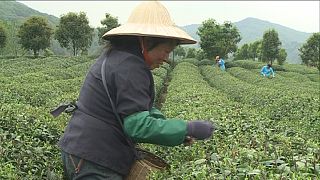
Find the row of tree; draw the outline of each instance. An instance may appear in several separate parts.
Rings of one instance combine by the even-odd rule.
[[[264,62],[271,62],[277,60],[278,64],[282,65],[286,59],[287,53],[284,49],[280,47],[281,43],[278,37],[278,33],[273,29],[272,29],[265,32],[262,40],[258,40],[252,43],[245,44],[240,47],[235,54],[234,58],[235,60],[242,59],[249,59],[256,60]],[[299,54],[303,63],[308,66],[316,67],[320,70],[320,57],[319,53],[320,43],[320,32],[316,33],[313,33],[302,46],[298,49],[300,53]]]
[[[197,32],[200,38],[200,45],[201,49],[179,47],[174,51],[178,56],[190,58],[194,57],[200,59],[213,59],[218,55],[226,59],[231,55],[235,60],[240,59],[250,59],[273,63],[276,59],[279,64],[283,64],[286,59],[287,55],[286,51],[281,48],[281,44],[277,32],[273,29],[265,31],[262,40],[258,40],[254,42],[244,45],[238,49],[237,45],[241,39],[238,29],[230,22],[225,22],[222,24],[217,23],[214,19],[208,19],[202,23]],[[17,38],[10,38],[16,41],[12,43],[20,43],[23,49],[33,51],[34,56],[38,56],[40,50],[46,50],[49,46],[53,36],[59,43],[61,47],[72,50],[74,56],[81,54],[88,54],[88,49],[92,43],[93,33],[94,29],[89,26],[89,21],[84,12],[76,13],[71,12],[60,17],[59,25],[54,29],[50,27],[46,19],[42,17],[32,17],[26,20],[18,29]],[[314,33],[300,49],[300,56],[304,64],[319,67],[319,59],[320,33]],[[105,19],[101,21],[102,27],[97,28],[98,32],[98,37],[100,37],[106,32],[113,28],[120,26],[118,19],[106,13]],[[6,28],[0,25],[0,48],[6,46],[8,33],[6,33]],[[99,38],[99,44],[104,43]],[[15,36],[13,35],[9,33],[10,36]]]
[[[238,29],[230,22],[225,22],[222,24],[218,24],[214,19],[209,19],[202,23],[197,32],[200,38],[200,45],[201,49],[197,50],[193,48],[186,48],[178,47],[176,50],[176,55],[189,58],[194,57],[200,59],[214,59],[218,55],[227,59],[231,55],[234,60],[247,59],[255,60],[270,63],[277,61],[281,65],[286,61],[287,53],[285,49],[281,48],[281,42],[275,29],[270,29],[265,31],[261,40],[242,45],[239,49],[237,46],[241,39]],[[313,34],[302,47],[299,48],[300,54],[299,54],[304,64],[320,68],[319,62],[320,32]]]
[[[245,44],[239,48],[234,57],[235,60],[244,59],[249,59],[256,60],[264,62],[269,62],[272,64],[276,59],[278,63],[278,64],[282,65],[286,59],[287,55],[285,49],[281,48],[281,41],[279,40],[278,33],[273,29],[271,29],[264,32],[263,38],[262,40],[258,40],[252,43]]]
[[[47,19],[37,16],[33,16],[26,20],[18,29],[16,34],[11,34],[9,27],[17,27],[13,25],[1,23],[0,26],[0,50],[10,43],[9,38],[12,40],[15,39],[17,44],[21,45],[23,49],[32,51],[36,58],[41,50],[47,50],[44,52],[49,52],[48,48],[51,46],[51,42],[53,38],[57,40],[61,47],[69,49],[72,51],[74,56],[81,54],[87,54],[88,49],[92,42],[94,29],[89,26],[89,21],[84,12],[76,13],[71,12],[67,14],[62,16],[61,16],[59,24],[55,29],[49,26]],[[117,18],[113,17],[107,13],[106,18],[101,21],[103,27],[99,27],[98,30],[99,38],[107,31],[111,29],[120,25]],[[17,38],[9,37],[11,36],[16,36]],[[102,44],[102,40],[98,41]]]
[[[181,55],[185,55],[185,57],[199,57],[201,52],[203,57],[210,59],[214,59],[218,55],[224,58],[228,58],[229,54],[233,56],[235,60],[242,59],[250,59],[263,61],[272,63],[276,58],[281,65],[285,60],[287,55],[284,49],[280,49],[281,43],[278,37],[278,33],[274,29],[266,31],[263,36],[263,40],[256,41],[252,43],[248,44],[244,44],[241,48],[238,49],[237,44],[240,42],[241,38],[240,34],[237,28],[230,22],[226,22],[220,25],[214,19],[210,19],[203,22],[202,26],[200,26],[197,33],[200,38],[200,46],[202,51],[197,51],[192,48],[186,49],[184,53],[182,48],[179,48],[177,54],[181,56]]]

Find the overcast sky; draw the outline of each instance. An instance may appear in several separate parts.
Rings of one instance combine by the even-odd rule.
[[[307,32],[319,32],[319,18],[320,0],[316,1],[160,1],[168,10],[172,18],[176,25],[181,26],[192,24],[200,24],[204,21],[210,18],[214,19],[219,23],[226,21],[236,22],[244,19],[248,17],[252,17],[278,24],[300,31]],[[115,17],[118,17],[119,23],[122,24],[126,22],[131,12],[140,2],[138,1],[18,1],[38,11],[59,17],[70,12],[78,12],[82,11],[86,13],[92,27],[101,26],[100,21],[105,18],[105,13],[108,13]]]

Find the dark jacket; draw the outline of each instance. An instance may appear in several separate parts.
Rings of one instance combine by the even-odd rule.
[[[111,97],[116,106],[117,111],[120,115],[122,119],[136,112],[144,111],[148,111],[152,108],[154,100],[154,88],[153,77],[141,55],[138,50],[119,50],[113,49],[106,55],[101,56],[91,68],[87,75],[80,92],[78,103],[78,110],[75,111],[62,137],[59,142],[61,149],[69,153],[111,169],[121,174],[125,175],[129,172],[134,160],[134,155],[132,149],[128,144],[125,136],[113,112],[102,82],[101,73],[101,68],[103,61],[107,55],[106,72],[105,76]]]

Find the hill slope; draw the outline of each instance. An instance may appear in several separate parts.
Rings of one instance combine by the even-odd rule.
[[[40,12],[29,7],[19,2],[13,1],[0,1],[0,21],[5,21],[10,23],[13,22],[17,25],[17,27],[21,25],[25,20],[32,16],[39,16],[43,17],[47,19],[50,26],[54,29],[59,23],[59,18],[55,17],[55,16]],[[62,49],[57,40],[53,39],[52,42],[51,49],[55,54],[62,55],[67,55],[68,53],[66,49],[63,48]]]
[[[47,13],[42,13],[27,6],[19,2],[13,1],[0,1],[0,20],[9,21],[17,21],[18,23],[22,23],[25,19],[31,16],[43,16],[47,18],[50,25],[54,27],[58,24],[59,20],[59,18],[55,17],[56,16],[45,14]]]
[[[291,63],[299,63],[301,62],[300,58],[298,54],[299,54],[298,48],[302,46],[302,44],[306,42],[306,41],[311,35],[311,33],[300,32],[290,28],[277,24],[262,20],[261,20],[254,18],[247,18],[243,20],[235,23],[240,32],[242,39],[239,45],[241,45],[245,43],[252,42],[262,38],[265,31],[272,28],[276,30],[278,32],[279,38],[282,43],[282,47],[287,50],[286,51],[288,55],[287,60]]]
[[[247,18],[238,22],[234,23],[240,31],[242,39],[240,43],[241,45],[247,42],[251,42],[256,40],[258,39],[262,39],[263,33],[268,29],[274,28],[278,33],[279,37],[282,42],[291,42],[304,43],[306,40],[311,34],[311,33],[300,32],[290,28],[277,24],[262,20],[254,18]]]

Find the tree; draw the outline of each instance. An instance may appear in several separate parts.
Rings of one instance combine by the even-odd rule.
[[[180,46],[177,46],[174,50],[174,52],[176,56],[184,58],[186,56],[186,52],[185,48],[179,45]]]
[[[278,56],[281,44],[280,39],[279,41],[278,33],[273,29],[272,29],[264,32],[262,43],[262,58],[263,62],[270,62],[272,65],[272,63]]]
[[[202,60],[206,58],[206,56],[202,49],[198,49],[196,50],[196,54],[195,58],[201,61]]]
[[[307,65],[314,66],[318,68],[320,71],[320,55],[319,51],[320,41],[320,33],[318,32],[319,33],[314,33],[308,38],[306,43],[301,46],[303,47],[299,48],[300,53],[299,55],[301,58],[303,63]]]
[[[260,50],[261,52],[261,45],[262,41],[260,40],[258,40],[254,42],[249,44],[249,58],[253,59],[255,62],[256,58],[259,58]]]
[[[6,30],[4,26],[5,25],[0,24],[0,49],[3,49],[5,46],[7,42],[7,35]]]
[[[220,25],[214,20],[212,19],[208,19],[202,23],[197,32],[200,38],[200,46],[201,48],[209,59],[213,58],[217,55],[219,55],[226,58],[229,53],[236,52],[237,48],[236,43],[240,42],[241,38],[238,30],[235,26],[230,23],[232,22],[225,22],[224,24]]]
[[[55,39],[57,39],[61,46],[65,48],[72,49],[74,57],[75,56],[81,51],[85,51],[90,47],[92,40],[93,33],[93,29],[89,25],[89,21],[84,12],[80,12],[79,14],[71,12],[70,11],[67,15],[63,15],[60,19],[60,22],[55,34]]]
[[[242,60],[249,59],[249,44],[245,44],[243,45],[242,45],[240,49],[237,50],[235,56],[235,60]]]
[[[104,34],[110,30],[119,26],[121,25],[118,22],[118,18],[116,17],[114,17],[108,13],[105,14],[105,19],[101,20],[100,23],[105,26],[101,27],[99,27],[97,28],[99,33],[98,32],[99,40],[99,44],[103,44],[101,43],[103,42],[101,38]]]
[[[277,60],[279,65],[283,65],[287,57],[287,51],[286,53],[285,49],[281,48],[278,55]]]
[[[239,32],[237,28],[230,22],[225,22],[224,24],[220,26],[221,28],[221,35],[222,35],[220,47],[222,50],[221,56],[227,58],[227,55],[230,53],[236,52],[237,48],[237,43],[239,43],[241,39],[240,33]]]
[[[19,45],[19,38],[18,36],[19,28],[18,24],[14,21],[5,21],[3,23],[7,30],[6,32],[7,34],[7,38],[6,45],[4,48],[3,52],[7,55],[13,56],[17,58],[18,54],[24,54],[28,51],[24,49],[23,49],[21,45],[20,43]]]
[[[48,48],[47,47],[44,51],[44,56],[47,57],[53,56],[55,54]]]
[[[18,33],[18,37],[20,38],[19,42],[25,50],[32,50],[35,57],[39,56],[39,51],[45,49],[50,46],[51,36],[53,34],[52,29],[49,25],[47,20],[45,18],[41,17],[33,16],[27,20],[21,25],[19,30]]]
[[[188,48],[186,58],[195,58],[196,56],[196,49],[194,48]]]

